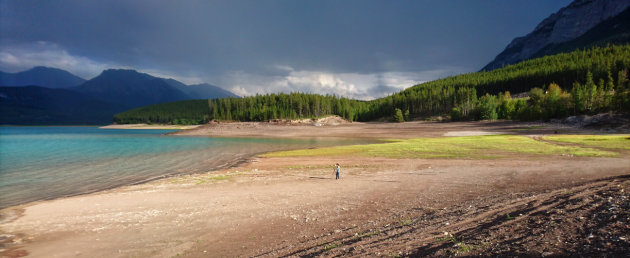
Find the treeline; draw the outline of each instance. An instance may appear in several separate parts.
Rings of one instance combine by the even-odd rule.
[[[212,118],[217,120],[242,121],[267,121],[273,119],[289,119],[312,118],[330,115],[338,115],[350,121],[363,121],[367,119],[364,115],[369,109],[371,103],[364,101],[354,100],[333,95],[321,95],[298,93],[294,93],[286,94],[280,93],[237,98],[212,99],[208,101]]]
[[[122,124],[131,123],[158,123],[181,124],[198,124],[205,123],[213,119],[221,121],[268,121],[274,119],[292,119],[313,118],[330,115],[338,115],[350,121],[366,121],[365,115],[371,106],[370,102],[349,99],[335,96],[298,93],[285,94],[280,93],[237,98],[230,98],[203,100],[193,100],[151,105],[116,114],[113,122]]]
[[[591,73],[594,81],[607,80],[609,74],[615,75],[622,71],[630,69],[630,45],[617,46],[597,47],[587,50],[582,50],[529,60],[488,72],[478,72],[449,77],[417,85],[387,97],[375,100],[377,108],[366,117],[369,120],[392,115],[395,109],[408,110],[412,117],[448,114],[452,108],[459,108],[466,116],[475,106],[476,98],[489,94],[496,95],[502,92],[522,93],[537,87],[542,88],[554,83],[570,90],[574,82],[582,84],[586,83],[587,73]]]
[[[628,98],[627,71],[630,67],[630,45],[598,47],[534,59],[488,72],[480,72],[458,75],[417,85],[396,94],[370,101],[360,101],[335,96],[298,93],[257,95],[249,97],[220,99],[204,101],[183,101],[149,106],[117,114],[113,120],[117,123],[204,123],[210,120],[251,121],[267,121],[271,119],[290,119],[311,118],[329,115],[338,115],[350,121],[367,121],[396,116],[395,120],[409,120],[419,117],[450,114],[454,120],[475,119],[498,119],[536,120],[613,110],[628,112]],[[529,99],[511,99],[510,92],[529,92]]]
[[[558,84],[552,83],[543,88],[534,88],[529,91],[528,98],[522,98],[512,99],[509,92],[501,93],[494,95],[487,94],[478,99],[474,109],[466,115],[459,107],[452,108],[450,112],[451,119],[455,121],[462,120],[499,119],[526,120],[547,120],[553,118],[562,118],[570,115],[587,114],[593,114],[611,111],[630,113],[630,86],[627,71],[623,70],[618,72],[616,81],[609,72],[606,80],[600,79],[597,84],[593,79],[593,75],[588,71],[584,85],[577,81],[573,83],[572,89],[568,92],[562,89]]]
[[[203,124],[208,122],[211,120],[209,107],[207,100],[188,100],[184,101],[156,104],[133,109],[123,112],[114,115],[114,123],[123,124],[145,123],[149,124],[153,123],[164,124],[179,124],[184,125]]]

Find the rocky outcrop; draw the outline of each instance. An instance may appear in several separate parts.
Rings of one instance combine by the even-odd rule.
[[[549,45],[566,42],[575,39],[605,20],[619,14],[630,6],[630,1],[622,0],[576,0],[569,5],[561,9],[544,20],[530,33],[523,37],[516,38],[491,62],[482,69],[485,70],[491,70],[503,67],[504,65],[513,64],[530,58],[540,50]]]

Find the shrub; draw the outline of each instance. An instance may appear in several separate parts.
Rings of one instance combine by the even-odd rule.
[[[480,119],[491,120],[496,120],[498,117],[496,110],[498,106],[497,96],[486,94],[487,95],[483,96],[479,99],[478,108],[477,106],[479,117],[480,115]]]
[[[397,108],[396,107],[394,114],[393,119],[394,117],[394,121],[399,122],[404,122],[405,120],[401,109]]]
[[[455,107],[456,108],[452,108],[450,112],[451,121],[459,121],[463,120],[463,116],[461,110],[459,108]]]

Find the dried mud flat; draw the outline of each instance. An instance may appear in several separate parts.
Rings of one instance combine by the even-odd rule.
[[[326,158],[322,157],[274,158],[255,158],[238,167],[201,174],[172,178],[91,194],[34,203],[2,210],[3,221],[0,225],[1,255],[7,257],[31,256],[36,257],[189,257],[369,256],[623,256],[630,252],[630,199],[630,153],[623,151],[616,158],[591,158],[564,156],[516,155],[507,158],[490,160],[446,159]],[[447,123],[447,131],[440,124],[412,123],[379,134],[424,129],[414,135],[442,135],[448,132],[495,132],[500,131],[546,133],[570,129],[506,123]],[[342,180],[334,180],[332,164],[342,164]],[[357,133],[377,137],[375,131],[364,132],[356,128]],[[328,134],[322,137],[343,136]]]

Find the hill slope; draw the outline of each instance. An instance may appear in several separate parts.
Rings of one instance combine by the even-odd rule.
[[[52,89],[36,86],[27,86],[23,87],[0,87],[0,124],[27,125],[39,125],[46,124],[50,125],[63,124],[79,124],[83,125],[94,124],[107,124],[111,123],[113,114],[122,111],[125,107],[118,105],[101,101],[80,93],[65,89]]]
[[[183,92],[189,96],[189,99],[214,99],[218,98],[239,97],[233,93],[216,86],[206,83],[191,85],[187,85],[176,80],[172,79],[164,79],[164,81],[173,87]]]
[[[561,9],[544,20],[530,33],[523,37],[516,38],[491,62],[482,69],[488,71],[531,58],[542,49],[551,45],[556,45],[576,39],[602,22],[617,15],[622,12],[630,6],[630,1],[608,0],[576,0],[569,5]],[[586,47],[585,45],[581,45],[569,50]]]
[[[130,108],[138,107],[152,104],[189,99],[189,96],[177,89],[169,85],[164,79],[155,77],[144,73],[140,73],[134,70],[114,69],[104,71],[98,76],[76,87],[72,88],[72,90],[89,95],[94,98],[107,102],[113,102],[121,104]]]
[[[86,81],[86,80],[70,73],[64,70],[53,68],[39,66],[28,70],[16,73],[10,73],[0,72],[0,86],[26,86],[33,85],[51,88],[68,88],[76,86]]]
[[[605,46],[608,44],[616,44],[618,45],[630,43],[630,8],[628,8],[618,15],[602,22],[591,29],[578,38],[562,43],[554,44],[550,44],[540,50],[531,57],[533,58],[565,52],[569,52],[581,48],[590,48],[596,46]]]
[[[233,93],[216,86],[205,83],[200,84],[189,85],[182,90],[189,95],[193,99],[208,99],[227,98],[231,98],[240,97]]]

